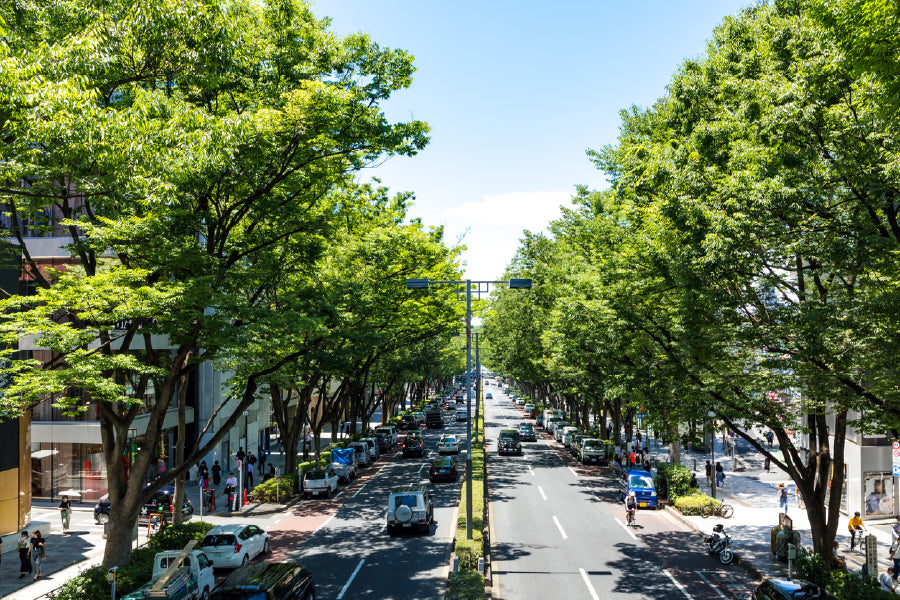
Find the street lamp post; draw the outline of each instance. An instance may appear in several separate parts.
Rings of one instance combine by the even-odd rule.
[[[450,285],[465,286],[466,302],[466,375],[467,408],[466,471],[466,539],[472,539],[472,469],[471,446],[472,429],[471,408],[472,393],[471,352],[471,307],[472,285],[478,285],[478,293],[487,292],[491,284],[507,284],[510,289],[531,289],[531,279],[510,279],[506,281],[476,281],[470,280],[434,281],[427,279],[406,279],[406,289],[429,289],[430,284]],[[485,289],[481,290],[484,284]]]
[[[716,416],[714,411],[709,411],[708,415],[710,419],[710,444],[711,464],[710,466],[712,475],[711,480],[711,495],[714,500],[716,497],[717,477],[714,448],[715,438],[715,433],[714,429],[715,417]]]

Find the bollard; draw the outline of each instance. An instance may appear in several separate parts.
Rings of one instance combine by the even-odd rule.
[[[245,488],[243,491],[242,506],[245,506],[249,504],[248,499],[247,491]]]

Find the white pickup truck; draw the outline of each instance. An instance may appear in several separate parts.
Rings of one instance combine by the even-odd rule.
[[[197,540],[193,540],[182,550],[158,552],[154,558],[151,581],[120,600],[143,600],[147,598],[161,598],[171,600],[199,600],[208,598],[215,584],[213,572],[213,563],[201,550],[192,550]]]

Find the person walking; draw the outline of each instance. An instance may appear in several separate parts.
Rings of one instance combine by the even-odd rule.
[[[773,445],[774,438],[774,434],[771,430],[766,433],[766,439],[768,444],[768,448],[771,449]]]
[[[799,509],[803,509],[804,508],[803,501],[803,497],[799,489],[799,488],[800,487],[795,485],[795,496],[797,500],[798,507]]]
[[[248,490],[254,488],[254,464],[248,460],[247,467],[247,486],[246,486]]]
[[[70,522],[72,511],[71,504],[67,495],[62,495],[58,507],[61,517],[63,534],[67,534],[70,526]]]
[[[199,479],[202,481],[209,478],[209,469],[205,460],[202,460],[199,465],[198,470]]]
[[[225,492],[229,511],[236,510],[236,506],[239,500],[236,500],[236,492],[238,480],[232,471],[226,481],[224,490]]]
[[[724,484],[725,478],[724,470],[720,462],[717,461],[715,467],[715,473],[717,486],[721,488],[725,488]]]
[[[867,530],[861,517],[861,513],[857,511],[850,519],[848,525],[848,529],[851,537],[850,544],[850,551],[854,550],[856,543],[856,538],[858,532],[861,541],[862,537],[862,531]]]
[[[770,458],[769,456],[765,456],[764,462],[764,466],[766,473],[770,473]]]
[[[238,460],[243,462],[244,459],[246,455],[244,451],[243,447],[239,447],[239,449],[237,453],[236,454]]]
[[[218,486],[221,482],[221,473],[222,469],[220,465],[217,459],[211,469],[213,478],[213,484]]]
[[[28,532],[23,530],[18,541],[18,550],[20,562],[20,573],[19,578],[24,578],[27,574],[31,574],[32,570],[30,555],[30,546]]]
[[[705,471],[707,486],[711,488],[712,484],[713,468],[710,460],[706,460]]]
[[[43,561],[46,557],[46,550],[45,541],[39,529],[35,529],[31,541],[31,547],[30,549],[31,561],[34,568],[34,574],[33,579],[35,580],[42,575],[41,566]]]

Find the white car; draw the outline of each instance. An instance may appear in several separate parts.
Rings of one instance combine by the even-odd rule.
[[[459,421],[463,421],[463,422],[467,420],[467,410],[465,409],[458,409],[456,412],[456,419],[459,423]]]
[[[254,558],[260,554],[268,553],[269,547],[269,539],[267,533],[256,525],[248,524],[228,524],[214,527],[206,534],[201,543],[202,550],[213,563],[215,568],[236,568],[247,564]]]
[[[308,470],[304,475],[303,490],[303,495],[307,497],[324,495],[325,497],[330,498],[333,492],[337,490],[339,477],[333,468],[329,466],[325,468]]]
[[[395,427],[388,425],[384,425],[375,428],[375,432],[383,434],[390,440],[390,446],[392,447],[398,443],[399,439],[399,435],[397,430]]]
[[[412,414],[420,425],[424,425],[426,421],[425,414],[425,413],[421,411],[417,411]]]
[[[459,454],[459,443],[455,436],[451,435],[443,435],[439,441],[437,446],[439,454],[445,454],[449,453],[454,454]]]
[[[379,453],[379,448],[377,440],[374,438],[368,437],[366,438],[360,438],[359,442],[360,441],[366,443],[369,447],[369,451],[372,462],[378,461]]]

